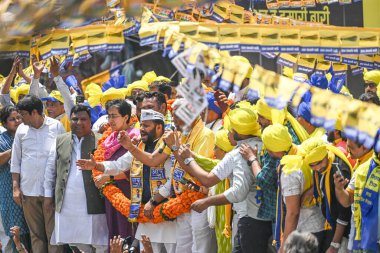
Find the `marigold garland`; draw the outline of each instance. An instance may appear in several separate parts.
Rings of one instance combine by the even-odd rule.
[[[203,198],[205,196],[203,193],[195,192],[190,190],[186,190],[180,195],[175,198],[171,198],[166,202],[162,203],[155,207],[153,214],[153,219],[150,219],[143,215],[144,206],[145,205],[141,204],[140,213],[137,222],[142,223],[148,222],[155,223],[159,223],[163,222],[168,219],[174,219],[182,214],[190,211],[190,207],[192,203],[199,199]],[[113,207],[126,217],[128,218],[129,214],[131,201],[124,194],[119,188],[112,184],[109,184],[103,188],[103,195],[109,200]],[[108,128],[103,134],[103,135],[98,141],[98,147],[94,154],[95,160],[98,162],[105,161],[104,157],[105,149],[102,144],[108,136],[112,133],[112,129]],[[96,170],[92,170],[92,174],[93,178],[104,173]]]

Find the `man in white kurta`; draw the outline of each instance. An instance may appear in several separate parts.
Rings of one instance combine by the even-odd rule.
[[[176,221],[166,221],[158,224],[148,223],[139,223],[135,238],[141,241],[141,235],[145,235],[149,237],[152,245],[153,253],[161,253],[164,247],[167,253],[174,253],[176,248]],[[163,134],[164,126],[164,117],[161,113],[150,110],[142,110],[141,117],[141,129],[140,127],[141,138],[145,145],[145,152],[152,153],[157,141],[160,139]],[[102,171],[106,174],[113,176],[120,174],[121,172],[130,170],[132,166],[134,158],[130,152],[128,152],[115,161],[107,161],[97,164],[96,168]],[[171,161],[170,156],[164,165],[166,180],[170,182]],[[95,168],[92,165],[87,168],[83,167],[82,169],[86,169]],[[143,246],[140,242],[140,250]],[[141,199],[145,199],[143,195]]]
[[[88,214],[87,202],[83,175],[81,170],[76,165],[76,161],[81,158],[81,149],[84,139],[83,135],[79,140],[76,134],[72,134],[72,148],[69,173],[63,195],[64,195],[63,201],[60,212],[55,211],[55,226],[51,241],[53,245],[68,244],[77,247],[84,252],[92,252],[94,247],[97,253],[108,252],[108,231],[105,213],[97,214]],[[49,161],[45,173],[45,180],[44,185],[46,197],[52,197],[56,183],[57,172],[56,163],[57,156],[56,145],[52,145]],[[90,122],[90,117],[81,111],[71,114],[71,120],[76,117],[86,117],[86,121]],[[91,132],[90,123],[88,131]]]

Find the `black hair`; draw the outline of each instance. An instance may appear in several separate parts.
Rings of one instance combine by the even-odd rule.
[[[147,92],[146,91],[144,99],[145,98],[156,98],[157,100],[158,105],[159,107],[163,104],[167,105],[166,104],[166,99],[163,93],[159,92]]]
[[[162,81],[153,81],[150,86],[150,88],[153,87],[157,87],[159,92],[160,92],[168,96],[169,97],[171,97],[172,92],[172,88],[171,87],[172,83],[164,80],[160,80]]]
[[[22,110],[27,111],[30,115],[34,109],[35,110],[36,110],[40,116],[41,115],[43,114],[43,104],[41,100],[36,96],[32,95],[27,95],[24,97],[18,102],[17,107],[18,110]]]
[[[359,100],[363,101],[364,102],[372,103],[376,105],[380,105],[380,101],[379,98],[376,93],[371,92],[367,92],[362,94],[361,94],[359,98]]]
[[[82,104],[78,104],[74,106],[71,110],[70,115],[70,119],[72,115],[72,114],[84,111],[85,112],[87,113],[90,119],[91,119],[91,112],[89,107]]]
[[[0,110],[0,121],[3,126],[7,123],[7,119],[8,119],[12,112],[17,111],[17,108],[12,105],[9,105],[5,107]]]
[[[110,108],[114,107],[117,108],[118,112],[124,117],[124,116],[128,115],[128,122],[127,122],[128,124],[131,116],[131,106],[129,103],[122,99],[117,99],[115,100],[111,100],[106,103],[106,108],[107,112]]]
[[[162,126],[162,130],[165,131],[164,125],[165,126],[163,121],[161,120],[156,120],[158,119],[152,121],[156,124],[154,125],[161,125]]]

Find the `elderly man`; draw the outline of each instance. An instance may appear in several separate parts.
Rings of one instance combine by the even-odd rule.
[[[192,208],[198,212],[202,212],[210,206],[224,205],[232,203],[239,219],[238,224],[238,230],[234,240],[235,240],[233,252],[252,252],[253,249],[258,252],[266,252],[268,240],[272,233],[271,219],[260,219],[257,214],[260,206],[254,177],[250,169],[250,165],[257,162],[257,158],[247,162],[239,152],[239,147],[245,143],[260,150],[262,145],[260,137],[260,129],[255,112],[247,108],[238,108],[233,110],[229,114],[230,125],[229,131],[237,143],[236,147],[224,157],[222,161],[215,166],[213,170],[209,173],[205,171],[195,162],[189,149],[186,145],[182,145],[180,149],[180,155],[183,163],[188,165],[183,167],[188,173],[198,179],[203,186],[210,187],[227,178],[232,182],[232,186],[227,190],[224,193],[198,200],[192,204]]]

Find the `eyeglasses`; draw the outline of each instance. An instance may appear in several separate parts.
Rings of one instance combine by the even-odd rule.
[[[107,116],[107,120],[111,119],[115,119],[123,116],[119,115],[113,114],[108,114]]]

